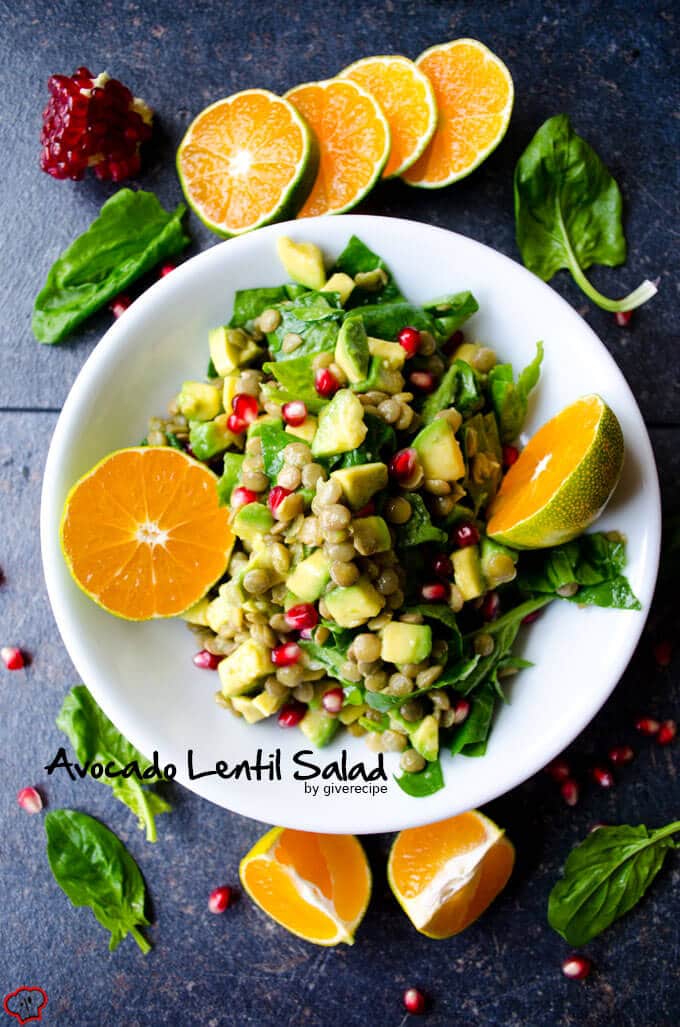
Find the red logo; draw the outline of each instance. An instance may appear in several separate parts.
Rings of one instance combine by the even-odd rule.
[[[5,996],[3,1003],[3,1008],[8,1015],[16,1018],[21,1025],[34,1021],[42,1021],[42,1011],[48,1003],[48,996],[42,988],[35,986],[22,986]]]

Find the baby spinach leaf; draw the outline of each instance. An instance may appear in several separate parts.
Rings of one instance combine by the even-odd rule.
[[[337,465],[342,468],[382,461],[386,463],[396,450],[396,435],[394,429],[380,418],[371,414],[364,414],[364,422],[367,428],[367,433],[365,439],[358,448],[343,455]]]
[[[453,635],[460,635],[457,623],[456,615],[450,607],[442,603],[424,603],[410,606],[403,611],[409,614],[416,613],[421,615],[426,619],[433,619],[445,625]]]
[[[455,727],[450,742],[450,749],[451,755],[459,754],[471,757],[483,756],[486,751],[488,737],[490,733],[497,697],[492,683],[488,682],[476,692],[471,701],[471,708],[467,718],[463,723]]]
[[[517,163],[514,179],[514,200],[517,243],[525,265],[546,282],[561,268],[569,269],[580,288],[600,307],[613,312],[631,310],[650,299],[658,290],[648,280],[622,300],[611,300],[601,294],[590,284],[583,271],[595,263],[615,267],[626,261],[626,246],[622,223],[622,200],[618,185],[595,151],[574,132],[566,115],[557,115],[547,120],[538,130]]]
[[[102,926],[110,932],[109,950],[113,951],[128,933],[132,935],[142,952],[146,955],[151,947],[138,928],[149,924],[145,916],[146,889],[138,866],[121,841],[100,822],[80,812],[62,809],[48,812],[45,818],[48,860],[55,879],[75,907],[88,906]]]
[[[83,321],[159,262],[183,249],[190,242],[180,223],[186,208],[181,204],[172,212],[166,212],[153,193],[124,188],[118,191],[105,203],[92,225],[67,248],[50,268],[45,284],[35,300],[32,322],[34,336],[42,343],[60,342]]]
[[[479,377],[472,367],[465,361],[456,359],[452,363],[443,376],[438,387],[425,401],[422,408],[422,416],[425,423],[432,421],[437,413],[450,407],[454,407],[465,417],[473,413],[484,405],[484,399],[479,386]]]
[[[284,463],[283,452],[284,448],[292,441],[292,437],[284,430],[282,421],[274,421],[259,423],[250,430],[249,437],[256,435],[260,437],[262,448],[262,455],[265,473],[273,485],[279,472],[282,468]]]
[[[640,610],[641,606],[622,571],[625,565],[625,543],[618,535],[599,532],[584,535],[552,549],[529,551],[521,554],[516,582],[521,591],[558,595],[557,590],[574,582],[582,587],[572,596],[557,596],[581,605],[594,605],[612,608]]]
[[[403,298],[391,272],[381,257],[376,254],[356,236],[352,236],[347,245],[336,261],[333,272],[342,272],[353,278],[359,273],[365,273],[380,268],[387,274],[387,283],[378,291],[370,291],[356,285],[347,302],[347,309],[368,304],[381,304]]]
[[[474,517],[491,502],[495,495],[500,482],[502,471],[502,451],[497,420],[493,413],[484,414],[480,412],[475,414],[465,422],[462,429],[463,447],[465,452],[475,454],[467,459],[467,473],[462,485],[472,504]]]
[[[529,365],[521,372],[516,383],[514,383],[512,364],[498,364],[488,372],[488,381],[491,403],[499,424],[501,439],[504,443],[512,442],[519,435],[526,417],[529,395],[538,382],[544,349],[541,341],[536,346],[536,355]]]
[[[435,318],[421,307],[404,301],[392,301],[381,304],[366,305],[362,307],[361,314],[367,334],[372,337],[392,341],[396,339],[400,330],[408,325],[421,330],[427,330],[440,342]]]
[[[426,542],[446,542],[448,538],[447,533],[441,529],[433,525],[429,512],[421,496],[414,492],[408,494],[408,501],[412,508],[412,514],[408,521],[397,529],[397,545],[404,548],[416,546]]]
[[[152,765],[119,731],[99,707],[84,685],[73,687],[66,696],[56,721],[57,726],[67,735],[80,765],[100,763],[118,772],[133,764],[142,776]],[[140,828],[146,830],[147,841],[155,842],[157,837],[155,815],[170,811],[171,806],[156,793],[150,790],[148,784],[139,780],[135,773],[127,777],[103,777],[99,779],[110,786],[115,797],[125,805],[137,816]]]
[[[220,505],[225,506],[229,505],[232,491],[239,481],[240,473],[244,458],[244,454],[234,453],[226,453],[224,456],[224,468],[223,473],[217,484],[217,490]]]
[[[570,853],[565,865],[563,875],[551,891],[548,907],[548,922],[571,945],[583,945],[599,934],[638,903],[645,893],[661,868],[669,850],[680,847],[670,836],[680,831],[680,820],[656,830],[649,830],[645,825],[601,827],[594,831]]]
[[[286,361],[335,349],[339,325],[344,315],[343,310],[339,308],[337,294],[308,291],[293,301],[286,301],[275,306],[281,316],[281,321],[276,330],[267,335],[269,347],[276,361]],[[299,335],[303,341],[292,353],[283,353],[282,346],[284,338],[289,333]]]
[[[347,649],[334,642],[321,645],[315,642],[300,640],[298,644],[311,657],[325,668],[329,676],[337,680],[345,686],[356,688],[356,684],[343,677],[342,668],[347,660]]]
[[[431,795],[444,788],[444,779],[439,759],[429,763],[422,771],[416,772],[403,771],[398,775],[394,775],[394,780],[405,793],[413,797],[419,798]]]
[[[434,315],[437,328],[437,336],[440,342],[445,341],[479,309],[478,303],[470,290],[458,293],[440,297],[423,304],[423,308]]]
[[[312,366],[313,356],[309,354],[290,359],[267,363],[263,365],[264,372],[273,376],[281,384],[281,389],[268,393],[271,397],[283,403],[292,400],[302,400],[310,413],[316,413],[324,407],[327,401],[321,398],[314,387],[314,371]]]
[[[254,288],[235,291],[233,314],[229,324],[233,328],[244,327],[260,315],[263,311],[289,299],[285,286],[266,288]]]

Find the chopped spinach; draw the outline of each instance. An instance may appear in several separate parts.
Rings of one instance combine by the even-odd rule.
[[[543,354],[543,342],[538,342],[536,346],[536,356],[520,374],[516,383],[514,383],[512,364],[499,364],[492,368],[488,375],[489,395],[500,429],[501,440],[505,443],[509,443],[516,439],[522,428],[526,417],[529,395],[538,382]]]
[[[413,492],[408,494],[408,501],[412,509],[412,514],[408,521],[397,529],[397,546],[404,548],[416,546],[428,542],[438,542],[443,543],[448,541],[448,534],[443,530],[433,525],[431,518],[424,501],[418,493]]]

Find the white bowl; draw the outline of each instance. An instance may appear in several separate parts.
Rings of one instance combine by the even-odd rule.
[[[488,802],[525,780],[563,750],[596,714],[621,677],[642,632],[657,573],[660,536],[660,505],[657,475],[649,439],[634,397],[611,356],[583,320],[551,289],[518,264],[475,241],[435,227],[396,219],[349,215],[276,225],[220,244],[190,260],[149,289],[108,331],[79,374],[56,425],[45,470],[41,516],[42,553],[48,592],[61,636],[82,679],[113,722],[144,753],[176,766],[178,780],[218,805],[265,822],[332,833],[389,831],[431,822]],[[407,797],[391,779],[399,757],[388,755],[385,793],[334,792],[324,796],[324,786],[341,784],[336,777],[305,782],[294,778],[294,753],[311,748],[299,731],[279,729],[275,719],[251,727],[214,704],[218,676],[192,667],[193,638],[180,620],[132,624],[106,614],[78,590],[65,566],[58,541],[58,520],[69,487],[109,451],[136,443],[145,433],[148,415],[162,413],[184,379],[203,376],[207,364],[207,329],[228,321],[235,289],[279,284],[285,277],[275,253],[275,240],[282,234],[318,243],[332,260],[354,232],[387,260],[406,296],[419,303],[446,292],[472,289],[481,311],[464,327],[467,337],[483,340],[520,369],[534,356],[536,339],[544,339],[545,356],[540,383],[530,403],[528,433],[583,393],[599,392],[617,412],[628,448],[621,484],[597,527],[622,531],[628,537],[628,576],[644,611],[581,610],[572,604],[554,602],[521,641],[522,654],[536,665],[516,677],[509,704],[500,709],[485,758],[441,757],[447,787],[428,798]],[[280,751],[281,780],[187,776],[187,751],[192,749],[195,773],[215,769],[216,760],[233,764]],[[305,758],[322,768],[341,760],[344,749],[350,765],[363,761],[368,770],[378,767],[378,757],[345,731],[327,748]],[[316,796],[305,791],[312,783],[320,786]]]

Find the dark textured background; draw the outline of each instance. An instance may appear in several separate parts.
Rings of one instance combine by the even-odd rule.
[[[61,741],[53,720],[74,675],[46,602],[38,551],[38,508],[43,460],[60,406],[79,368],[110,320],[105,312],[69,344],[41,348],[30,335],[30,306],[52,260],[90,222],[110,190],[96,182],[55,182],[37,170],[38,136],[47,76],[86,64],[96,71],[106,68],[147,99],[158,112],[158,130],[140,182],[169,206],[181,198],[173,166],[174,149],[193,115],[209,102],[238,89],[260,85],[281,92],[298,82],[330,76],[353,60],[375,52],[417,54],[434,43],[466,34],[482,39],[507,62],[516,83],[516,107],[507,137],[497,152],[469,179],[441,193],[418,192],[398,183],[380,186],[363,206],[366,212],[401,215],[453,228],[515,256],[510,179],[516,158],[544,117],[565,110],[614,172],[624,192],[630,253],[625,269],[592,273],[603,290],[623,294],[647,277],[661,277],[660,293],[623,331],[609,315],[593,308],[563,273],[553,285],[583,313],[619,362],[649,422],[668,512],[680,505],[680,367],[676,331],[677,255],[677,23],[671,2],[444,2],[158,3],[4,2],[0,3],[0,178],[3,208],[0,413],[1,641],[20,644],[34,655],[30,669],[12,675],[0,670],[0,858],[1,892],[0,996],[22,984],[42,985],[50,997],[42,1022],[51,1025],[230,1025],[400,1025],[402,988],[416,983],[433,998],[427,1023],[437,1027],[567,1027],[670,1027],[680,1022],[678,858],[669,863],[638,910],[587,947],[597,970],[586,983],[568,982],[559,971],[568,948],[545,924],[547,894],[569,849],[596,821],[662,824],[679,814],[680,742],[664,750],[636,736],[630,724],[638,711],[679,716],[678,662],[661,671],[652,660],[653,642],[678,630],[668,603],[658,603],[637,654],[613,698],[569,752],[582,774],[611,743],[631,742],[638,753],[610,793],[588,785],[576,810],[566,808],[544,774],[488,807],[518,846],[518,867],[506,891],[480,922],[449,942],[432,942],[416,934],[389,894],[383,874],[389,837],[365,839],[375,873],[374,898],[354,949],[318,950],[281,931],[242,898],[221,918],[206,912],[206,895],[217,883],[237,881],[237,863],[264,828],[209,805],[184,790],[174,789],[175,812],[159,821],[159,842],[150,847],[106,789],[91,781],[77,786],[45,777],[42,767]],[[15,791],[29,782],[44,786],[50,807],[73,805],[100,817],[125,839],[143,869],[153,900],[153,953],[143,960],[130,940],[109,956],[104,934],[87,911],[73,909],[54,883],[46,864],[41,817],[28,818],[15,804]],[[216,239],[190,218],[195,250]]]

